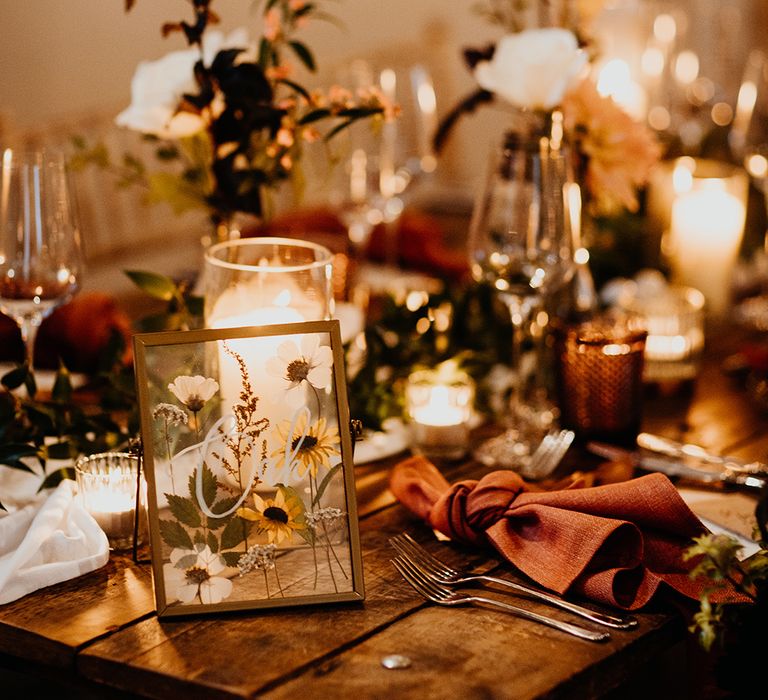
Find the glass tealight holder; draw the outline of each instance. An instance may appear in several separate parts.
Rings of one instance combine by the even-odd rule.
[[[637,297],[626,305],[626,310],[640,317],[648,332],[645,348],[645,357],[643,377],[646,382],[682,382],[694,379],[698,372],[699,364],[704,345],[704,296],[699,290],[689,287],[672,286],[663,288],[657,295],[647,298]]]
[[[108,452],[81,457],[76,463],[75,468],[79,496],[85,508],[96,521],[107,536],[111,550],[120,550],[132,548],[136,523],[137,487],[139,468],[139,457],[128,453]],[[146,535],[146,500],[142,480],[138,501],[138,544],[142,543]]]
[[[457,372],[448,377],[436,370],[421,370],[411,374],[408,379],[406,394],[407,411],[410,417],[414,451],[431,458],[451,460],[461,458],[466,454],[469,444],[469,423],[473,409],[475,388],[473,380],[465,372]]]

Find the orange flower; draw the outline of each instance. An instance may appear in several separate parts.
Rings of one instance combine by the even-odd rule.
[[[661,156],[660,146],[650,131],[642,124],[634,120],[609,97],[600,96],[593,80],[584,79],[564,97],[562,106],[565,130],[587,160],[586,182],[596,213],[614,213],[623,206],[634,212],[638,207],[636,189],[646,183],[652,169]]]

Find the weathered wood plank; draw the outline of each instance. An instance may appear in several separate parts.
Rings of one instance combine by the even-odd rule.
[[[0,652],[61,668],[73,667],[76,650],[96,639],[152,613],[155,608],[149,566],[135,565],[129,556],[113,554],[106,566],[92,573],[43,589],[23,598],[0,607]]]
[[[464,700],[503,698],[524,700],[548,695],[553,688],[562,689],[556,696],[572,699],[598,697],[610,690],[639,663],[648,659],[637,651],[641,645],[660,653],[685,635],[682,624],[663,614],[641,615],[641,629],[631,632],[615,632],[608,643],[600,644],[574,639],[564,634],[498,611],[474,608],[440,608],[436,606],[418,610],[359,645],[336,656],[279,686],[260,693],[263,698],[296,698],[310,688],[314,697],[385,697],[430,699],[457,698]],[[393,671],[382,668],[381,659],[390,654],[403,654],[412,660],[410,668]],[[525,606],[561,619],[568,617],[526,601]],[[398,594],[406,597],[416,595],[401,581]]]
[[[387,538],[406,529],[429,534],[399,505],[367,519],[361,525],[366,592],[365,604],[253,613],[171,623],[160,622],[155,618],[147,619],[90,646],[79,655],[78,668],[89,679],[136,692],[146,692],[153,697],[164,697],[166,693],[183,693],[203,697],[249,697],[263,687],[317,663],[346,645],[354,644],[422,605],[423,601],[412,594],[403,597],[401,579],[389,562],[392,554]],[[474,561],[487,565],[489,560],[475,554]]]

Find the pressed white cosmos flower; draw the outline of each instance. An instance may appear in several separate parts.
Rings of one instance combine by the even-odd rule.
[[[207,401],[219,390],[219,385],[214,379],[204,377],[200,375],[192,376],[182,376],[175,377],[173,382],[168,385],[168,389],[175,395],[177,399],[191,411],[195,413],[199,412]]]
[[[288,340],[280,344],[276,355],[267,361],[266,368],[271,375],[282,378],[286,383],[286,388],[288,403],[292,405],[299,405],[302,401],[302,388],[306,383],[318,389],[324,389],[330,385],[332,378],[333,355],[330,347],[320,344],[317,335],[307,335],[302,336],[300,349],[293,340]]]
[[[212,552],[207,545],[196,544],[193,550],[177,548],[173,549],[170,556],[171,564],[164,564],[164,576],[170,598],[175,598],[186,604],[192,603],[197,597],[202,604],[214,604],[220,602],[232,593],[232,581],[219,575],[225,568],[225,564],[221,556]]]

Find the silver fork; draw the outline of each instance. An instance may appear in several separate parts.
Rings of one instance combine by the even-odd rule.
[[[551,430],[544,438],[531,457],[530,461],[520,472],[523,477],[530,480],[537,480],[545,478],[553,472],[564,456],[576,436],[572,430]]]
[[[399,556],[391,560],[394,566],[408,583],[421,595],[431,601],[440,605],[453,606],[468,604],[482,604],[496,607],[520,617],[551,627],[580,638],[591,641],[603,641],[610,638],[610,634],[606,632],[596,632],[515,606],[496,600],[479,596],[467,595],[450,589],[435,582],[425,575],[408,560]]]
[[[629,629],[637,626],[637,620],[633,617],[619,617],[595,611],[555,596],[541,590],[509,580],[487,575],[470,575],[452,568],[425,549],[406,533],[390,538],[389,542],[402,558],[407,559],[427,576],[437,583],[447,585],[461,585],[479,582],[491,583],[506,587],[528,597],[542,601],[599,624],[616,629]]]

